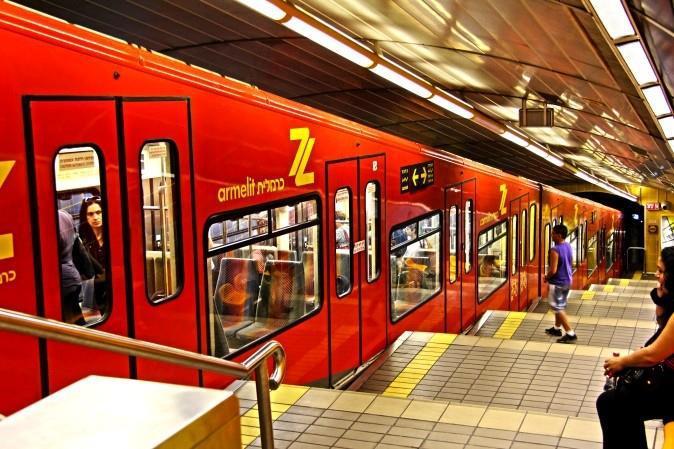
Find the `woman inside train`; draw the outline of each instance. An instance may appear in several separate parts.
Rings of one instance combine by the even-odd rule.
[[[496,259],[496,255],[485,255],[483,258],[479,268],[480,276],[487,277],[500,277],[500,269]]]
[[[627,368],[652,367],[660,364],[661,372],[649,388],[640,388],[634,384],[611,389],[601,394],[596,401],[603,434],[603,449],[625,448],[644,449],[648,448],[644,425],[644,420],[663,419],[665,424],[674,420],[674,320],[669,319],[674,309],[674,247],[663,248],[657,264],[657,274],[658,285],[651,293],[651,297],[656,305],[656,314],[659,327],[653,337],[646,342],[646,346],[624,356],[617,355],[606,360],[604,364],[605,375],[612,377],[618,376]],[[666,439],[669,426],[665,426]]]
[[[99,311],[102,316],[105,312],[107,307],[106,297],[107,285],[105,268],[106,264],[106,249],[104,245],[104,240],[103,213],[101,199],[98,195],[84,199],[81,204],[80,215],[79,235],[90,255],[95,268],[95,276],[93,280],[93,292],[85,293],[82,305],[84,313],[95,311]]]

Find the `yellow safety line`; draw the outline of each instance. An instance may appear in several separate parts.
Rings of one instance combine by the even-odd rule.
[[[279,416],[285,412],[301,398],[309,389],[309,387],[286,385],[282,384],[277,390],[271,392],[271,399],[272,421],[275,421]],[[258,412],[257,404],[241,417],[241,434],[242,448],[246,448],[250,444],[260,435]]]
[[[499,328],[492,337],[496,338],[507,339],[511,339],[513,334],[514,334],[521,324],[526,314],[525,312],[509,312],[506,318]]]
[[[603,291],[608,293],[612,293],[614,290],[614,285],[604,285]]]
[[[621,279],[619,285],[623,287],[628,286],[629,286],[629,280],[627,279]]]
[[[581,295],[581,299],[583,300],[594,299],[595,292],[593,291],[586,291]]]
[[[423,378],[456,338],[457,334],[434,334],[431,338],[419,352],[390,384],[382,394],[386,396],[401,397],[406,398]]]
[[[641,280],[642,276],[642,272],[638,271],[633,274],[633,280]]]

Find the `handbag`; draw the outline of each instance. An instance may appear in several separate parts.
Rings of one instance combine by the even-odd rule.
[[[663,362],[650,367],[630,367],[625,369],[616,375],[616,380],[614,384],[617,391],[635,393],[639,394],[644,393],[651,393],[667,386],[672,383],[671,374],[667,366]]]
[[[82,242],[79,236],[76,236],[73,246],[72,253],[72,259],[75,266],[83,280],[87,280],[93,278],[96,273],[93,262],[89,253]]]

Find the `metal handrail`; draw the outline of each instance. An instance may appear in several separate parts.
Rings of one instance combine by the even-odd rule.
[[[238,363],[154,343],[134,339],[31,315],[0,308],[0,330],[9,331],[84,346],[185,366],[191,368],[205,370],[246,380],[255,371],[255,377],[259,416],[261,445],[266,449],[273,449],[274,445],[271,410],[270,391],[278,388],[282,382],[285,372],[285,352],[280,343],[273,341],[268,342],[242,363]],[[275,367],[270,377],[266,360],[273,356]]]

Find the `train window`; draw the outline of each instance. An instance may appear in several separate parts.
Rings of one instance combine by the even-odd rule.
[[[507,247],[507,222],[504,221],[484,231],[478,235],[478,299],[480,302],[484,300],[493,292],[507,281],[506,261]]]
[[[319,308],[321,295],[320,247],[320,228],[318,203],[316,199],[289,202],[278,207],[262,206],[258,211],[242,213],[233,212],[226,217],[218,217],[209,221],[207,233],[208,248],[206,261],[210,330],[209,336],[211,356],[223,357],[289,325]],[[223,224],[238,222],[246,223],[251,229],[250,238],[237,240],[224,244],[212,244],[212,238],[222,234]],[[269,223],[259,217],[274,217],[274,224],[270,227]]]
[[[518,244],[517,246],[518,238],[518,215],[513,215],[511,218],[511,274],[517,274],[518,265],[517,261],[518,257]]]
[[[543,257],[544,261],[544,273],[548,273],[549,263],[549,253],[551,245],[551,226],[549,223],[545,225],[543,239],[544,249],[544,253]]]
[[[611,231],[609,235],[608,241],[607,244],[607,260],[606,267],[607,265],[607,270],[611,268],[613,264],[614,260],[615,249],[614,240],[614,235],[615,235],[614,231]]]
[[[595,269],[597,265],[597,234],[596,234],[589,238],[587,249],[588,255],[588,275],[590,275]]]
[[[381,263],[380,254],[380,235],[381,223],[380,192],[379,184],[375,182],[368,182],[365,189],[365,194],[366,249],[367,281],[372,282],[380,276],[380,267]]]
[[[577,244],[578,248],[577,253],[577,264],[580,265],[584,259],[584,241],[583,237],[584,233],[584,227],[583,223],[580,223],[579,227],[578,225]]]
[[[537,208],[535,203],[530,205],[529,212],[529,262],[534,261],[536,254],[536,238],[537,234],[536,229],[537,217],[536,210]]]
[[[441,232],[440,214],[436,213],[408,224],[393,228],[390,239],[391,245],[390,251],[391,267],[391,307],[392,321],[396,321],[402,316],[440,291],[441,287],[440,276],[441,271],[440,254],[440,240]]]
[[[238,218],[225,220],[221,222],[214,223],[209,230],[209,248],[216,248],[225,245],[244,241],[269,232],[267,228],[269,221],[268,211],[261,211]]]
[[[449,279],[450,283],[454,283],[458,277],[458,260],[457,262],[458,253],[457,249],[458,245],[458,206],[455,205],[450,207],[449,216]]]
[[[525,208],[521,213],[521,223],[522,229],[520,247],[521,248],[520,255],[520,262],[523,267],[526,265],[526,252],[527,244],[526,240],[528,236],[528,228],[527,211]]]
[[[588,224],[587,220],[585,220],[584,225],[584,230],[583,241],[584,245],[583,260],[587,260],[588,254]]]
[[[103,169],[98,151],[91,147],[62,148],[57,154],[54,162],[57,218],[59,226],[57,239],[61,264],[61,299],[62,321],[69,323],[83,325],[92,325],[102,321],[110,309],[112,298],[109,280],[110,274],[107,252],[109,241],[105,202],[102,192],[102,177]]]
[[[351,232],[351,191],[346,188],[342,188],[336,191],[335,198],[335,265],[336,269],[335,276],[335,290],[338,297],[342,297],[346,295],[351,291],[352,285],[352,276],[351,263],[352,257]]]
[[[179,292],[182,283],[180,242],[178,238],[180,227],[179,195],[176,170],[177,155],[175,147],[167,142],[148,142],[141,148],[139,163],[141,168],[142,212],[143,210],[146,294],[151,302],[156,303],[174,296]]]
[[[578,263],[578,227],[568,234],[565,240],[569,243],[572,253],[572,270],[575,271]]]
[[[472,268],[472,261],[473,247],[472,243],[473,229],[473,204],[472,200],[468,200],[465,202],[464,219],[464,266],[464,270],[466,274],[470,272]]]

